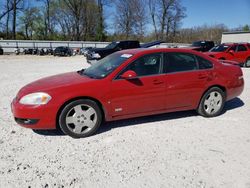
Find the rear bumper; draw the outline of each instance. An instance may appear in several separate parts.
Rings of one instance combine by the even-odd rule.
[[[15,121],[21,126],[26,128],[37,129],[56,129],[56,110],[52,107],[48,105],[35,105],[37,106],[29,105],[24,105],[20,104],[17,100],[14,99],[11,104],[11,108]]]
[[[244,89],[244,80],[242,76],[242,79],[237,80],[233,83],[229,84],[232,85],[228,88],[227,95],[227,100],[230,100],[234,98],[240,96]]]

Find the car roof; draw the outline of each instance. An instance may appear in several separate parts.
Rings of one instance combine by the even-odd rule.
[[[138,48],[134,49],[131,49],[119,51],[119,53],[121,53],[126,54],[124,53],[130,54],[134,54],[132,55],[139,54],[149,53],[166,52],[177,52],[190,53],[197,54],[197,52],[193,50],[189,49],[181,48]]]
[[[225,45],[229,46],[242,44],[245,45],[250,44],[246,42],[241,42],[243,43],[223,43],[220,45]]]

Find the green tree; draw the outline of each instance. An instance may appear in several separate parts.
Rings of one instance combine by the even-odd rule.
[[[34,35],[41,35],[41,28],[43,28],[44,27],[42,23],[42,18],[39,9],[36,7],[29,8],[29,7],[24,10],[23,16],[20,17],[20,20],[21,28],[24,34],[26,39],[34,39]]]
[[[242,27],[243,31],[250,31],[249,25],[245,25],[244,27],[243,25],[243,29]]]

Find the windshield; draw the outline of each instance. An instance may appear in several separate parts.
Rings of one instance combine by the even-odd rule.
[[[212,52],[222,52],[226,51],[229,47],[230,46],[224,45],[219,45],[217,46],[216,46],[209,51]]]
[[[114,53],[100,60],[96,63],[91,66],[85,70],[82,74],[87,76],[91,78],[100,79],[101,79],[107,76],[111,73],[119,66],[125,61],[131,57],[132,57],[132,54],[126,54],[118,53]]]
[[[111,49],[112,49],[116,47],[118,43],[119,42],[113,42],[111,43],[104,48]]]

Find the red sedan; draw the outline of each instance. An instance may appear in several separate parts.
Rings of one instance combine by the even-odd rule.
[[[222,60],[229,60],[233,61],[239,65],[241,66],[250,67],[250,44],[248,43],[231,43],[225,44],[227,43],[216,46],[209,51],[211,52],[208,52],[204,53],[208,55],[211,57]]]
[[[25,127],[33,129],[61,129],[64,133],[76,138],[92,135],[99,127],[103,121],[109,121],[176,111],[191,110],[196,109],[199,114],[206,117],[213,117],[219,115],[222,111],[225,102],[238,96],[242,93],[244,85],[243,75],[240,67],[233,65],[220,62],[214,59],[195,51],[182,49],[135,49],[131,50],[120,51],[106,57],[90,67],[81,71],[62,74],[42,79],[29,84],[21,89],[12,103],[12,112],[17,123]]]

